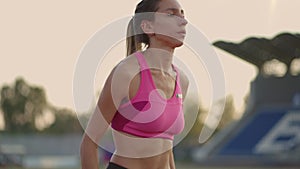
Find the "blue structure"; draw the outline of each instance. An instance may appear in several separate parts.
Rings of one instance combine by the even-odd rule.
[[[280,155],[286,153],[286,152],[291,153],[296,150],[300,151],[300,109],[286,108],[266,108],[263,110],[261,110],[254,114],[251,118],[247,118],[245,126],[240,128],[236,133],[231,136],[231,139],[227,140],[222,147],[218,150],[216,154],[221,155],[255,156],[266,155]]]
[[[257,77],[251,84],[251,90],[246,111],[240,121],[217,134],[218,135],[198,150],[193,153],[194,160],[200,163],[210,164],[251,165],[274,165],[295,166],[300,168],[300,72],[291,72],[291,66],[294,61],[300,58],[300,34],[283,33],[278,35],[272,39],[260,38],[249,38],[240,43],[235,43],[220,41],[214,43],[214,45],[254,65],[259,69]],[[264,69],[265,64],[274,60],[281,62],[287,67],[287,71],[282,75],[271,74]]]

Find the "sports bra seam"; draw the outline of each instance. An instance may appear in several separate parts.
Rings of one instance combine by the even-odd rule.
[[[146,66],[145,71],[147,71],[147,73],[149,77],[150,82],[153,89],[159,97],[165,101],[169,102],[175,99],[176,99],[176,95],[177,95],[179,90],[178,86],[179,74],[177,70],[173,64],[172,63],[172,67],[176,73],[175,88],[173,92],[171,97],[169,98],[165,98],[158,92],[158,88],[157,88],[153,79],[153,77],[151,73],[150,68],[147,63],[142,53],[140,51],[140,56],[144,61],[144,66]]]
[[[142,91],[142,87],[143,87],[145,83],[143,79],[145,79],[146,75],[143,73],[147,73],[149,77],[147,79],[150,81],[151,85],[153,91],[154,89],[157,96],[164,101],[161,102],[166,102],[169,104],[180,104],[180,101],[174,103],[173,101],[175,100],[176,102],[176,95],[179,93],[180,87],[178,83],[179,79],[179,74],[175,66],[175,65],[172,64],[172,66],[175,72],[176,72],[176,75],[175,88],[171,98],[164,98],[158,91],[158,89],[154,83],[154,81],[149,67],[142,53],[141,52],[137,52],[135,55],[139,65],[140,69],[140,84],[138,88],[137,92],[134,96],[134,97],[130,99],[118,107],[121,108],[125,107],[130,104],[135,103],[138,97],[141,93]],[[148,87],[144,87],[147,88],[148,90]],[[144,60],[139,60],[142,59]]]

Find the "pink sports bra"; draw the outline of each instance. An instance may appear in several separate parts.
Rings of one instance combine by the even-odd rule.
[[[113,129],[119,131],[130,134],[136,136],[146,138],[157,138],[174,139],[174,135],[179,134],[183,130],[184,126],[184,119],[182,107],[182,94],[180,86],[179,72],[176,67],[172,65],[176,73],[176,86],[172,97],[168,99],[162,97],[160,93],[156,90],[155,84],[152,78],[151,72],[142,53],[140,52],[136,52],[135,55],[139,63],[141,72],[140,73],[140,85],[136,95],[129,101],[119,106],[118,110],[112,120],[111,125]]]

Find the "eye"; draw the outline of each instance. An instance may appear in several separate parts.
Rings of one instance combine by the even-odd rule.
[[[167,13],[167,16],[175,16],[175,14],[173,13]]]

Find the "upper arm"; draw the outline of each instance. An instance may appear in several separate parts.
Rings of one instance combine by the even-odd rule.
[[[130,79],[127,68],[122,63],[115,67],[107,79],[100,95],[97,105],[101,113],[107,122],[108,123],[110,123],[117,110],[121,103],[124,98],[128,97],[128,94]]]
[[[175,164],[173,152],[171,149],[169,152],[169,168],[171,169],[175,169]]]
[[[106,80],[98,100],[97,105],[93,113],[90,118],[86,129],[86,133],[93,141],[97,143],[101,138],[104,134],[111,122],[122,100],[123,99],[128,96],[128,91],[127,87],[123,84],[127,83],[129,77],[124,67],[122,64],[118,64],[112,71]]]

